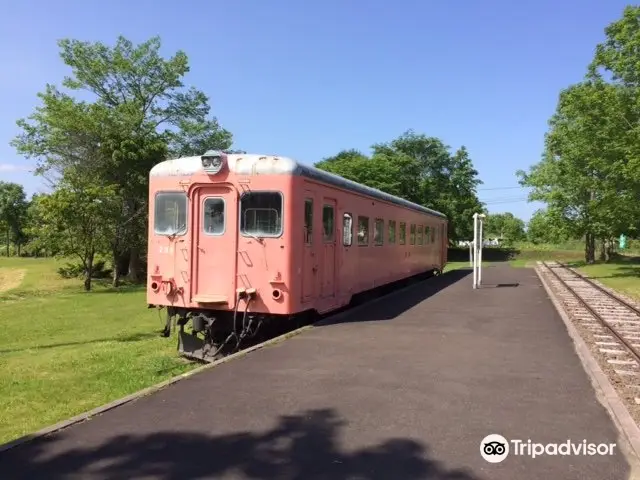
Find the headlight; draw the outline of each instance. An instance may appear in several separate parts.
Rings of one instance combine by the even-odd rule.
[[[223,158],[221,153],[216,151],[208,151],[201,158],[202,165],[204,169],[207,173],[218,173],[221,169],[224,163]]]

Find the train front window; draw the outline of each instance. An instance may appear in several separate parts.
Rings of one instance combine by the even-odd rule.
[[[222,235],[225,230],[225,203],[224,199],[217,197],[210,197],[205,199],[203,213],[203,228],[205,233],[209,235]]]
[[[265,237],[279,237],[282,233],[283,225],[282,220],[283,202],[282,195],[278,192],[250,192],[244,194],[241,199],[240,230],[241,234],[246,236]]]
[[[177,192],[160,192],[155,196],[154,217],[154,232],[159,235],[183,235],[187,229],[187,197],[185,193]]]

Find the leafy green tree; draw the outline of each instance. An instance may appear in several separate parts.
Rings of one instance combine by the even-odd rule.
[[[562,219],[554,218],[556,212],[545,209],[540,209],[535,211],[528,222],[526,235],[528,240],[535,244],[541,244],[545,243],[552,244],[557,244],[570,239],[562,228],[563,224]]]
[[[514,242],[523,240],[526,236],[525,231],[525,226],[524,221],[516,217],[510,212],[494,214],[489,214],[483,223],[483,237],[496,237],[502,239],[505,243],[510,244]]]
[[[35,201],[39,220],[39,238],[45,248],[54,251],[61,257],[75,257],[79,259],[84,269],[84,290],[90,291],[95,258],[100,252],[107,251],[112,236],[110,219],[118,202],[118,198],[112,186],[104,186],[89,181],[82,175],[75,175],[67,170],[65,177],[60,182],[57,189],[50,195],[38,197]]]
[[[640,6],[625,7],[622,17],[605,28],[605,41],[598,45],[593,60],[587,70],[586,80],[561,92],[557,108],[550,122],[550,129],[546,137],[543,159],[527,173],[518,172],[523,184],[534,187],[530,200],[546,201],[556,227],[561,227],[568,236],[585,238],[585,260],[590,263],[595,261],[596,242],[600,240],[601,258],[607,259],[614,239],[621,233],[637,235],[640,217],[640,206],[637,201],[640,194],[640,78]]]
[[[6,255],[10,257],[11,245],[12,239],[17,248],[17,254],[20,255],[20,249],[24,239],[24,229],[28,204],[26,200],[26,195],[22,186],[18,184],[0,181],[0,224],[4,232],[6,251]]]
[[[46,212],[42,209],[46,202],[42,201],[49,195],[40,193],[35,193],[32,197],[29,202],[26,214],[25,228],[25,232],[27,240],[25,247],[29,255],[37,257],[44,256],[55,256],[57,253],[57,245],[48,245],[42,234],[41,228],[44,223],[44,216]]]
[[[635,188],[631,188],[637,180],[632,179],[634,164],[627,155],[629,138],[628,127],[634,116],[627,103],[629,94],[617,85],[588,81],[570,87],[561,93],[556,111],[550,121],[550,129],[545,138],[545,149],[542,161],[535,165],[526,173],[522,171],[517,172],[522,184],[534,188],[529,200],[544,201],[555,214],[553,217],[570,236],[585,238],[585,260],[590,263],[595,261],[595,251],[596,239],[614,236],[632,227],[632,219],[638,218],[638,205],[633,199]]]
[[[39,94],[41,104],[29,118],[17,121],[22,132],[12,143],[20,154],[38,159],[37,173],[42,175],[54,173],[57,179],[63,179],[70,169],[75,176],[83,175],[111,188],[119,199],[111,230],[113,235],[109,248],[115,257],[123,255],[129,258],[129,275],[136,280],[139,276],[140,256],[146,242],[146,202],[148,187],[148,172],[153,165],[168,157],[199,154],[210,148],[228,149],[232,142],[231,133],[221,127],[216,118],[211,116],[208,96],[198,89],[185,87],[182,79],[189,70],[187,55],[180,51],[166,60],[160,54],[161,41],[158,36],[138,45],[120,36],[113,48],[97,41],[93,43],[67,39],[59,41],[62,61],[71,69],[72,75],[64,78],[62,85],[72,92],[88,92],[91,100],[79,100],[51,85],[47,85],[44,92]],[[117,277],[119,269],[114,267]]]
[[[449,220],[449,237],[451,241],[471,238],[473,229],[472,214],[483,211],[483,206],[477,198],[476,189],[481,182],[465,147],[461,148],[451,156],[448,148],[440,139],[417,134],[410,131],[388,143],[379,143],[372,147],[373,153],[370,158],[355,150],[343,151],[316,164],[317,167],[355,181],[445,213]]]
[[[316,163],[315,167],[328,172],[333,173],[349,180],[368,185],[367,181],[370,176],[369,157],[356,150],[344,150],[339,152],[334,156],[325,158],[321,161]]]
[[[597,45],[594,57],[588,68],[588,78],[602,79],[603,71],[611,74],[611,82],[628,87],[640,87],[640,66],[637,61],[640,54],[640,5],[629,5],[624,8],[620,19],[609,24],[605,29],[605,41]]]

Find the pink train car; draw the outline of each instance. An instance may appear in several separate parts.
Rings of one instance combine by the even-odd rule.
[[[209,151],[204,155],[163,161],[150,170],[148,266],[148,307],[167,307],[167,336],[171,319],[176,318],[179,326],[179,350],[185,355],[211,361],[226,342],[240,340],[266,321],[291,321],[296,315],[323,314],[347,305],[356,294],[419,274],[441,272],[447,261],[447,217],[441,213],[283,157]],[[186,333],[184,327],[190,319],[194,331]]]

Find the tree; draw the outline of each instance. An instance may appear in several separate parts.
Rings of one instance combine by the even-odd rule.
[[[545,202],[555,214],[553,218],[572,236],[585,237],[585,260],[589,263],[595,262],[595,244],[597,238],[607,239],[631,228],[630,219],[638,218],[638,207],[633,199],[636,191],[638,175],[634,176],[635,162],[631,162],[628,155],[629,125],[636,121],[634,113],[628,104],[628,92],[618,86],[597,81],[587,81],[570,87],[561,93],[556,111],[550,121],[550,129],[545,138],[545,149],[542,161],[532,167],[528,173],[519,170],[520,184],[535,188],[528,198]]]
[[[552,244],[556,244],[568,240],[568,236],[562,228],[563,224],[559,219],[553,217],[558,215],[552,210],[539,209],[534,212],[527,225],[527,230],[526,234],[529,241],[535,244],[547,243]]]
[[[640,194],[640,22],[640,6],[630,6],[625,8],[621,19],[610,24],[605,30],[606,40],[597,46],[593,61],[588,67],[585,81],[561,91],[556,111],[550,122],[550,130],[546,135],[543,159],[527,173],[519,172],[522,184],[535,187],[529,199],[546,201],[553,223],[571,237],[582,236],[585,241],[585,260],[590,263],[595,261],[596,240],[600,240],[600,258],[607,260],[615,237],[622,233],[637,235],[640,215],[637,199]]]
[[[467,150],[463,146],[451,156],[448,148],[440,139],[417,134],[409,131],[390,142],[376,144],[372,147],[373,153],[370,158],[355,150],[343,151],[316,164],[317,167],[369,186],[439,211],[447,215],[449,222],[449,237],[451,241],[472,236],[472,214],[478,212],[483,212],[483,207],[476,195],[477,185],[481,183],[473,166]]]
[[[588,77],[592,79],[602,79],[602,71],[610,73],[612,82],[618,84],[636,88],[640,87],[640,66],[637,59],[640,55],[640,6],[633,6],[629,5],[624,8],[621,18],[605,27],[605,41],[597,45],[594,57],[588,68]]]
[[[112,235],[110,218],[118,205],[118,199],[112,186],[103,186],[90,182],[82,175],[76,175],[68,171],[55,192],[50,195],[35,198],[39,215],[39,237],[43,246],[56,252],[57,255],[64,257],[72,256],[79,259],[84,269],[84,290],[90,291],[94,264],[96,254],[107,250]]]
[[[516,217],[512,213],[508,212],[507,213],[489,214],[483,223],[483,236],[488,237],[496,237],[500,238],[508,244],[525,239],[525,226],[524,221]]]
[[[25,247],[30,255],[35,257],[44,256],[55,256],[57,253],[57,245],[53,244],[47,244],[46,239],[43,238],[41,229],[44,222],[44,217],[46,213],[43,209],[46,203],[43,199],[48,197],[48,194],[33,194],[29,202],[26,214],[25,223],[25,233],[27,242]]]
[[[22,186],[18,184],[5,182],[0,181],[0,224],[4,233],[6,248],[6,255],[10,256],[11,245],[12,239],[17,248],[17,254],[20,255],[20,248],[24,240],[24,231],[27,208],[26,195]]]
[[[369,163],[370,159],[358,150],[352,149],[338,152],[335,156],[325,158],[315,164],[315,167],[328,172],[333,173],[349,180],[364,184],[366,184],[370,172]]]
[[[614,243],[613,236],[624,232],[637,237],[640,217],[637,211],[630,212],[637,204],[637,199],[640,195],[640,24],[640,6],[626,6],[620,19],[609,24],[605,29],[605,41],[597,45],[594,57],[588,68],[587,78],[595,83],[606,84],[618,91],[621,100],[612,114],[621,125],[619,130],[609,133],[615,141],[624,159],[619,168],[619,175],[617,179],[617,188],[609,200],[609,214],[620,220],[620,215],[626,215],[625,221],[619,222],[618,228],[610,228],[607,233],[608,241],[602,241],[601,258],[608,258],[608,251]],[[633,225],[629,225],[628,219],[632,219]]]
[[[138,278],[141,251],[146,243],[146,200],[148,189],[148,172],[152,166],[168,157],[199,154],[211,148],[227,149],[232,145],[232,134],[219,126],[217,118],[210,116],[209,98],[195,87],[185,88],[182,79],[189,70],[187,55],[180,51],[168,59],[160,57],[161,41],[157,36],[137,46],[123,37],[119,37],[113,48],[99,42],[93,43],[67,39],[60,41],[61,58],[71,70],[72,75],[64,78],[62,85],[71,92],[84,91],[90,93],[91,101],[81,101],[51,85],[38,95],[42,103],[29,118],[17,121],[22,132],[12,143],[20,154],[38,159],[37,173],[44,176],[53,174],[58,182],[71,170],[74,176],[83,175],[111,188],[119,200],[111,229],[113,237],[109,248],[115,257],[125,256],[129,261],[129,274],[134,279]],[[121,262],[114,258],[115,284],[120,270],[117,266]]]

